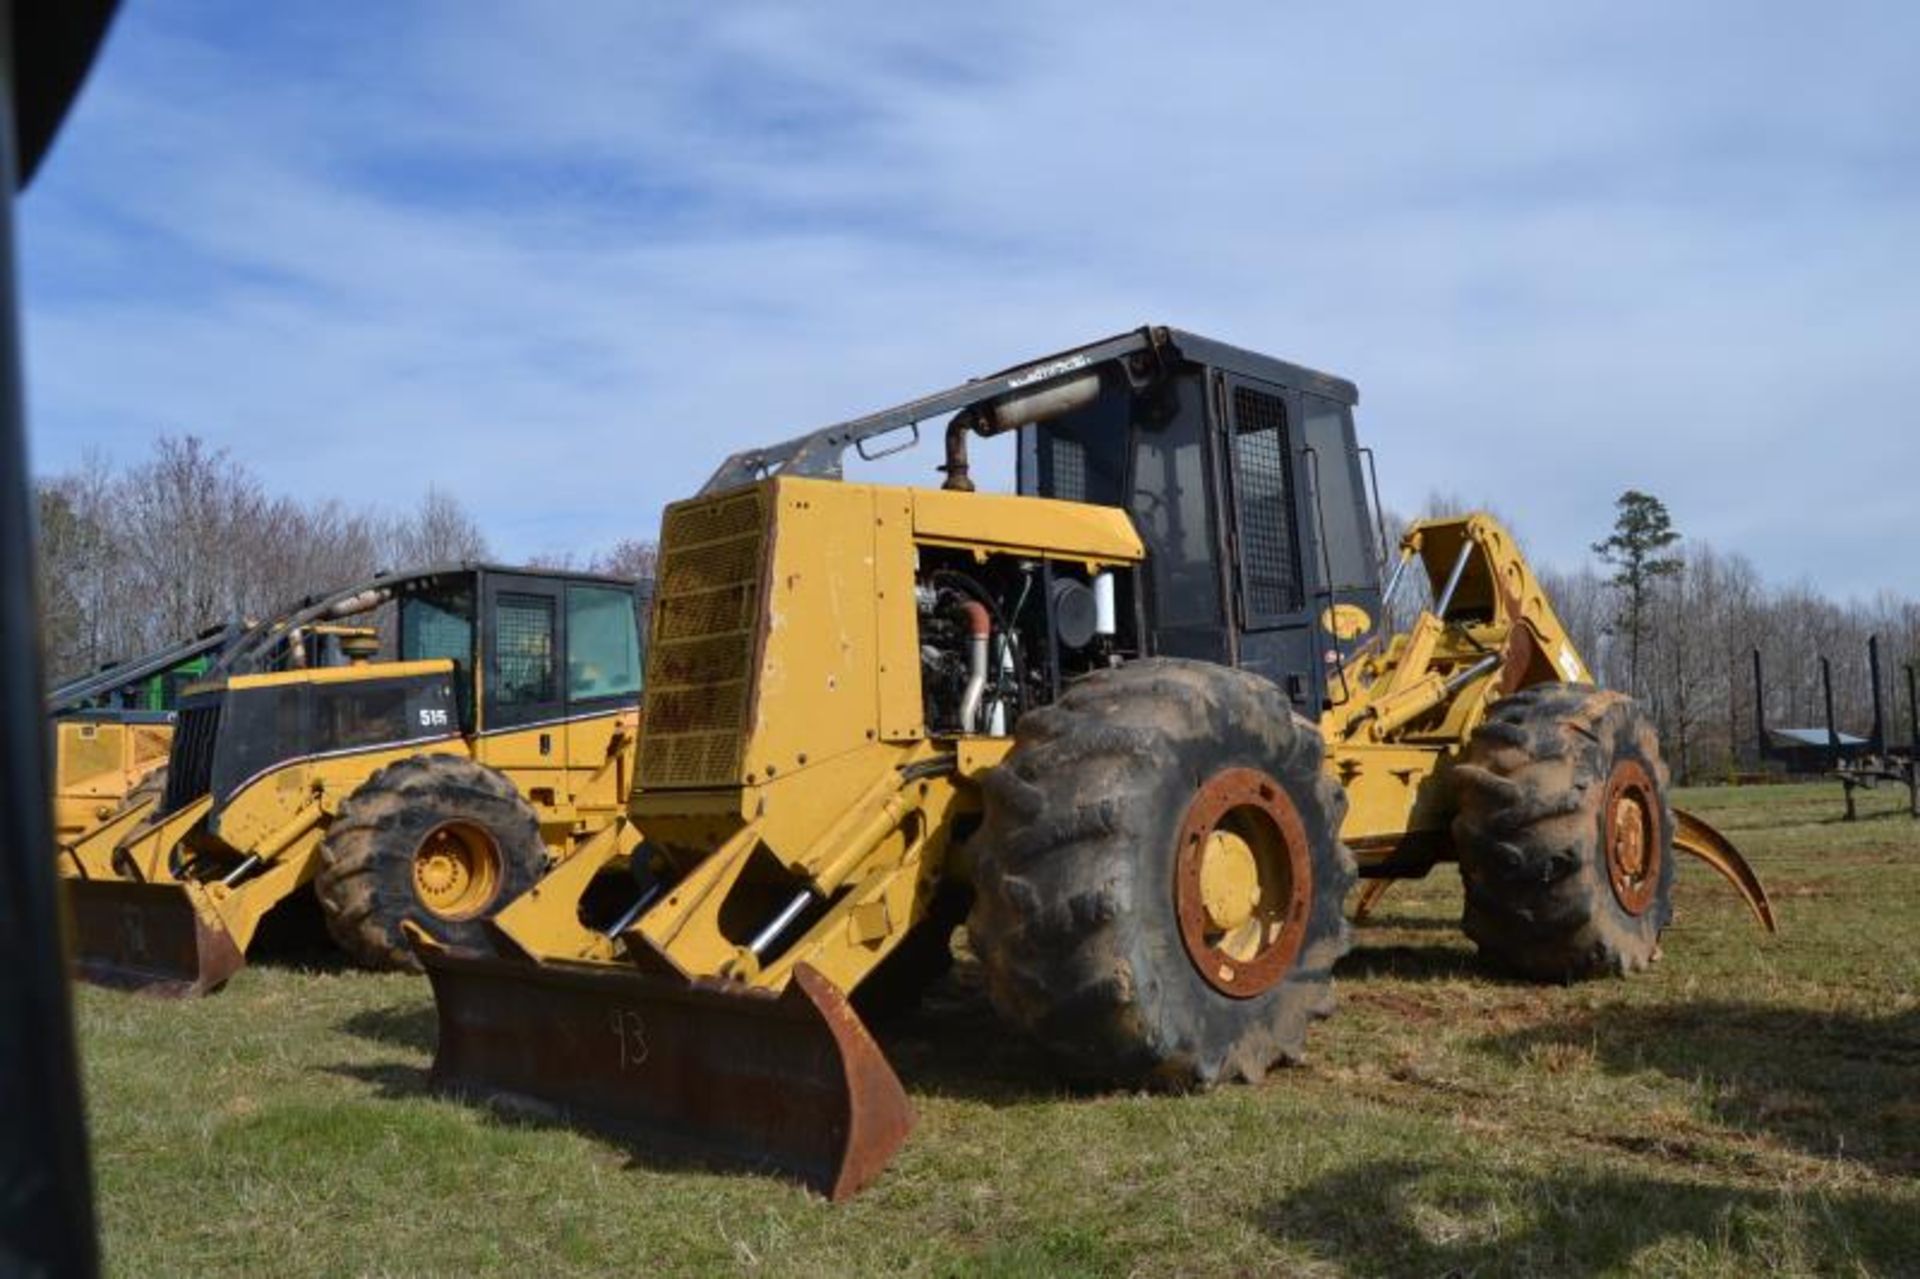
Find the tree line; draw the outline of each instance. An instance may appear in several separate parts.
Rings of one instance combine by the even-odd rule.
[[[1592,543],[1593,559],[1569,566],[1531,562],[1556,612],[1601,685],[1630,693],[1645,704],[1657,722],[1668,762],[1678,783],[1708,782],[1759,769],[1752,653],[1760,650],[1764,674],[1764,717],[1769,729],[1826,727],[1819,659],[1824,654],[1831,663],[1836,725],[1842,732],[1866,736],[1873,716],[1867,640],[1877,634],[1881,648],[1883,705],[1889,744],[1905,744],[1910,723],[1904,665],[1920,663],[1920,601],[1883,590],[1869,600],[1835,600],[1812,581],[1769,583],[1748,557],[1684,535],[1657,497],[1629,489],[1616,503],[1616,522]],[[1422,516],[1490,508],[1525,546],[1524,531],[1487,504],[1434,495],[1422,508]]]
[[[44,639],[50,675],[64,678],[156,648],[228,620],[268,616],[303,596],[388,570],[490,556],[482,526],[453,495],[431,487],[407,514],[272,494],[245,464],[188,434],[160,438],[145,460],[121,468],[98,456],[38,484]],[[1825,720],[1818,660],[1823,653],[1832,661],[1836,715],[1842,731],[1865,734],[1871,719],[1866,647],[1868,635],[1880,635],[1889,735],[1904,742],[1909,721],[1903,666],[1920,662],[1920,602],[1885,591],[1868,601],[1834,601],[1812,582],[1769,583],[1747,557],[1682,535],[1657,497],[1633,492],[1622,495],[1613,529],[1595,530],[1594,559],[1569,566],[1534,565],[1555,607],[1600,683],[1641,697],[1657,720],[1676,778],[1698,782],[1757,767],[1750,651],[1761,649],[1766,671],[1765,717],[1772,727],[1821,727]],[[632,538],[595,553],[568,552],[537,558],[536,565],[650,578],[656,547]],[[1421,513],[1450,514],[1485,506],[1436,494]]]
[[[272,616],[306,595],[340,587],[380,572],[491,556],[481,525],[453,494],[429,487],[414,509],[404,514],[273,494],[243,462],[191,435],[161,437],[146,459],[122,468],[98,454],[37,484],[43,640],[49,675],[56,681],[159,648],[224,622]],[[631,576],[651,575],[652,544],[635,540],[589,556],[549,557],[548,565]]]

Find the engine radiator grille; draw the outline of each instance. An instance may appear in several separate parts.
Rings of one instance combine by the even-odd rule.
[[[766,491],[755,488],[668,508],[663,527],[653,609],[638,782],[642,787],[665,788],[736,784],[751,700],[767,524]]]
[[[211,790],[215,750],[220,723],[222,702],[217,696],[204,704],[184,707],[179,711],[172,744],[165,790],[159,812],[166,815],[174,812]]]

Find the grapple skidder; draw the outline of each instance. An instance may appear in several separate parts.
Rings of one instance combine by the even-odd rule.
[[[93,982],[166,994],[200,994],[233,976],[267,915],[311,884],[331,937],[363,967],[418,967],[401,927],[409,923],[442,940],[477,942],[484,917],[531,886],[557,860],[601,840],[601,861],[619,865],[638,841],[624,811],[632,787],[641,677],[641,590],[631,580],[464,563],[380,576],[311,600],[251,630],[181,700],[163,791],[139,797],[61,850],[65,883],[75,916],[79,973]],[[393,633],[395,657],[378,661],[381,628]]]
[[[1466,927],[1491,962],[1550,980],[1628,972],[1650,962],[1667,919],[1676,848],[1732,876],[1764,916],[1765,898],[1735,850],[1667,802],[1667,774],[1647,715],[1628,698],[1598,689],[1509,536],[1486,515],[1423,522],[1407,532],[1388,588],[1346,381],[1176,330],[1147,327],[726,461],[700,494],[664,513],[633,821],[644,830],[628,917],[609,930],[581,923],[580,899],[604,868],[593,850],[572,859],[494,917],[485,952],[418,938],[441,1016],[434,1076],[441,1085],[642,1132],[647,1142],[783,1171],[838,1199],[877,1176],[913,1125],[911,1104],[849,998],[932,979],[962,918],[995,1008],[1077,1081],[1179,1090],[1252,1079],[1302,1053],[1309,1024],[1332,1009],[1332,974],[1349,941],[1342,905],[1357,877],[1409,877],[1457,860],[1467,888]],[[843,482],[843,451],[877,456],[946,417],[945,484],[930,490]],[[1006,434],[1017,440],[1017,495],[972,492],[969,440]],[[1433,602],[1403,634],[1383,632],[1384,597],[1424,570]]]

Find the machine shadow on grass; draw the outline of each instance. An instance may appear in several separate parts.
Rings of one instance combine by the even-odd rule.
[[[1456,941],[1416,944],[1391,936],[1403,926],[1388,921],[1370,922],[1355,929],[1353,947],[1335,968],[1336,983],[1379,977],[1413,981],[1471,980],[1499,984],[1534,985],[1506,976],[1481,960],[1471,945],[1460,940],[1457,922],[1448,926]]]
[[[1709,1001],[1670,1005],[1612,1005],[1555,1025],[1534,1027],[1481,1041],[1481,1048],[1517,1061],[1561,1044],[1591,1052],[1600,1070],[1624,1075],[1652,1069],[1676,1079],[1700,1082],[1707,1106],[1721,1123],[1739,1130],[1766,1135],[1813,1156],[1851,1160],[1887,1174],[1920,1176],[1920,1102],[1913,1085],[1920,1072],[1920,1010],[1875,1018],[1737,1002]]]
[[[521,1102],[509,1103],[455,1091],[439,1092],[429,1086],[427,1070],[409,1064],[392,1063],[344,1064],[328,1067],[329,1073],[365,1084],[383,1101],[415,1101],[433,1096],[484,1112],[491,1122],[507,1128],[570,1132],[605,1145],[623,1154],[627,1169],[661,1173],[711,1172],[730,1176],[763,1175],[780,1186],[792,1185],[792,1179],[764,1167],[722,1157],[685,1152],[663,1145],[661,1138],[573,1119],[556,1108]]]
[[[317,901],[310,894],[300,893],[280,903],[264,917],[248,954],[248,965],[321,973],[341,973],[358,970],[330,936]]]
[[[1340,1169],[1293,1193],[1274,1198],[1257,1211],[1256,1222],[1270,1237],[1302,1245],[1355,1274],[1556,1275],[1580,1276],[1631,1272],[1640,1250],[1671,1241],[1692,1257],[1703,1247],[1751,1258],[1770,1257],[1785,1270],[1899,1272],[1911,1264],[1920,1240],[1903,1203],[1866,1191],[1799,1197],[1768,1189],[1721,1186],[1613,1170],[1568,1170],[1530,1178],[1475,1165],[1464,1155],[1456,1160],[1375,1159]],[[1799,1254],[1782,1256],[1783,1244]]]
[[[408,1003],[381,1008],[368,1009],[354,1014],[340,1023],[340,1029],[350,1035],[367,1041],[419,1052],[431,1056],[435,1048],[437,1033],[437,1017],[433,1005]]]
[[[1376,911],[1364,920],[1353,925],[1357,942],[1372,932],[1388,933],[1403,932],[1438,933],[1456,936],[1460,933],[1460,919],[1456,916],[1426,916],[1380,912]]]

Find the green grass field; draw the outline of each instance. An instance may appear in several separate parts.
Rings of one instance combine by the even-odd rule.
[[[1860,822],[1843,825],[1837,785],[1690,792],[1680,797],[1745,849],[1774,894],[1783,933],[1766,939],[1733,894],[1701,865],[1683,865],[1663,962],[1647,977],[1562,988],[1513,984],[1482,973],[1457,928],[1459,884],[1450,870],[1393,890],[1339,973],[1340,1010],[1311,1039],[1312,1061],[1252,1087],[1188,1098],[1064,1095],[1026,1047],[999,1031],[965,965],[918,1015],[882,1037],[920,1111],[920,1127],[895,1164],[864,1197],[835,1208],[771,1178],[672,1169],[615,1140],[492,1115],[424,1091],[435,1025],[424,979],[256,963],[215,998],[175,1005],[87,989],[79,1003],[107,1262],[116,1275],[600,1274],[1265,1275],[1920,1273],[1920,831],[1891,790],[1866,796]]]

